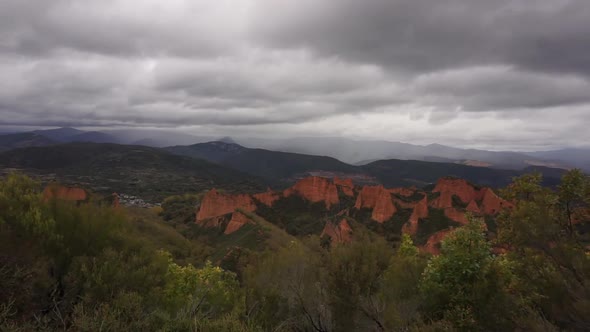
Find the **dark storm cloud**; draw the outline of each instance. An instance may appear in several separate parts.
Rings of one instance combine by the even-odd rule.
[[[438,72],[419,76],[414,83],[415,93],[424,95],[426,100],[430,98],[433,104],[452,106],[458,105],[467,111],[511,110],[518,109],[534,109],[590,103],[590,82],[582,77],[569,74],[559,75],[549,75],[541,73],[524,72],[505,67],[482,67]]]
[[[239,133],[245,135],[326,134],[420,141],[420,137],[434,137],[450,144],[475,141],[492,146],[512,140],[529,144],[540,138],[564,143],[590,139],[589,132],[572,131],[590,122],[590,4],[585,0],[301,0],[141,0],[6,0],[0,2],[0,113],[0,125],[22,126],[163,127],[207,128],[220,134]]]
[[[282,5],[282,10],[269,12],[260,11],[259,23],[253,32],[262,40],[274,46],[287,47],[308,47],[322,54],[335,55],[363,63],[376,63],[403,71],[426,72],[452,68],[499,64],[512,65],[533,70],[590,74],[590,4],[585,0],[366,0],[293,1],[285,0],[266,0],[263,4],[276,6],[277,1]]]

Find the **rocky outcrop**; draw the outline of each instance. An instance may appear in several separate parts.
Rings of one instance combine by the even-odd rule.
[[[415,206],[411,216],[408,222],[403,227],[402,232],[406,234],[414,234],[417,232],[419,220],[423,218],[428,218],[428,200],[425,194],[423,199]]]
[[[75,187],[69,187],[58,185],[48,185],[44,190],[42,195],[45,201],[52,199],[57,199],[71,201],[84,201],[88,199],[88,193],[83,189]]]
[[[441,198],[443,195],[443,193],[448,193],[452,200],[452,195],[456,195],[466,204],[475,199],[476,195],[476,190],[470,183],[465,180],[461,179],[447,178],[441,178],[437,183],[433,191],[441,193]]]
[[[284,191],[284,196],[288,197],[294,194],[297,194],[311,202],[315,203],[318,202],[324,202],[327,208],[328,208],[339,203],[338,191],[336,185],[328,179],[316,176],[305,178],[299,181],[292,187]]]
[[[232,214],[232,217],[229,222],[224,232],[225,235],[230,234],[238,230],[245,225],[250,222],[250,220],[246,215],[239,211],[237,211]]]
[[[393,197],[393,201],[395,205],[399,206],[402,209],[414,209],[418,202],[412,201],[409,202],[403,201],[402,200],[395,197]]]
[[[397,208],[394,205],[389,191],[382,186],[364,186],[359,194],[355,203],[355,209],[367,208],[372,209],[372,213],[371,218],[376,221],[382,223],[389,219],[397,212]]]
[[[428,239],[426,243],[422,248],[423,251],[431,254],[436,255],[440,254],[440,250],[441,242],[450,234],[455,230],[451,229],[447,229],[445,230],[439,231],[431,235]]]
[[[476,214],[482,213],[476,201],[474,200],[473,200],[467,205],[466,210],[467,211]]]
[[[239,208],[248,211],[254,211],[256,207],[253,200],[249,195],[241,194],[234,195],[218,193],[215,189],[211,189],[203,198],[196,218],[196,223],[211,218],[221,216],[232,213]]]
[[[280,194],[272,191],[268,188],[267,192],[255,194],[254,193],[253,197],[260,202],[270,207],[280,198]]]
[[[484,188],[482,191],[483,195],[481,204],[483,213],[489,215],[493,215],[498,213],[505,208],[512,208],[513,206],[511,203],[499,197],[494,193],[492,189],[488,188]]]
[[[327,221],[325,226],[321,234],[322,238],[325,235],[330,236],[332,243],[349,243],[352,239],[352,230],[346,219],[342,219],[337,225],[330,221]]]
[[[465,212],[459,210],[455,208],[451,207],[452,208],[448,208],[444,209],[444,213],[447,218],[454,221],[464,225],[468,223],[469,222],[465,213]]]
[[[333,180],[334,184],[340,188],[344,194],[351,197],[354,196],[354,190],[353,192],[354,185],[352,181],[352,179],[341,179],[337,177],[334,177]]]
[[[390,193],[397,194],[405,197],[409,197],[413,195],[416,191],[415,187],[408,188],[402,187],[398,187],[400,188],[392,188],[388,189]]]
[[[452,196],[453,194],[449,191],[442,191],[444,192],[440,192],[439,197],[438,197],[432,201],[431,206],[437,208],[442,209],[451,208],[453,207],[452,200]]]

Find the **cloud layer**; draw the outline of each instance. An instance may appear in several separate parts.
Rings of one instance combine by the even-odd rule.
[[[424,143],[432,142],[497,149],[520,149],[582,145],[590,140],[590,51],[590,3],[584,0],[327,0],[323,1],[301,0],[136,1],[124,0],[7,0],[0,3],[0,98],[1,126],[167,127],[204,135],[245,135],[249,136],[330,135],[373,138]]]

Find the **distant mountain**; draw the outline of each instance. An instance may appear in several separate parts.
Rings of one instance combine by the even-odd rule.
[[[106,143],[119,143],[121,142],[117,137],[97,131],[87,131],[79,130],[74,128],[64,127],[66,128],[61,128],[46,130],[38,130],[31,132],[46,137],[54,141],[66,143],[69,142],[83,142]]]
[[[560,162],[566,162],[570,165],[574,167],[582,169],[586,171],[590,171],[590,148],[570,148],[566,149],[547,151],[527,152],[526,154],[536,158],[540,158],[548,160],[554,160]]]
[[[0,135],[0,152],[9,150],[17,148],[39,146],[44,146],[51,145],[56,143],[55,141],[42,135],[32,132],[26,132],[24,133],[17,133]]]
[[[216,137],[204,136],[197,136],[173,131],[163,130],[135,129],[131,128],[127,129],[121,129],[97,131],[86,131],[68,127],[33,131],[33,133],[44,136],[54,141],[66,143],[69,142],[82,142],[109,143],[141,145],[156,147],[164,147],[174,145],[185,145],[216,140]],[[232,140],[228,136],[224,140]]]
[[[164,147],[176,145],[187,145],[217,140],[220,137],[206,136],[199,136],[168,130],[135,129],[131,128],[129,129],[103,130],[103,133],[116,137],[122,144],[133,144],[150,146],[155,147]]]
[[[170,195],[197,192],[214,187],[231,191],[242,191],[261,190],[265,188],[259,180],[244,173],[202,160],[172,154],[163,150],[151,147],[90,143],[70,143],[43,147],[35,147],[12,150],[0,154],[0,169],[19,169],[29,174],[38,176],[47,181],[55,179],[67,183],[75,183],[102,192],[117,192],[139,196],[147,200],[159,201]]]
[[[541,172],[544,176],[544,185],[553,186],[559,184],[559,179],[566,170],[538,167],[531,167],[520,170],[508,170],[469,166],[452,163],[448,163],[400,160],[380,160],[360,167],[374,177],[385,186],[401,186],[414,185],[421,187],[433,183],[441,177],[450,176],[462,178],[477,184],[493,187],[503,187],[511,183],[513,177],[532,172]]]
[[[511,182],[512,178],[528,172],[537,171],[546,175],[545,184],[554,186],[564,170],[540,167],[529,167],[522,170],[507,170],[465,165],[454,163],[430,162],[411,160],[383,160],[374,162],[361,166],[353,166],[330,157],[299,154],[247,148],[236,144],[229,144],[221,142],[209,142],[187,146],[178,146],[166,148],[170,152],[181,155],[204,159],[270,180],[278,180],[293,181],[293,177],[304,173],[330,176],[331,174],[346,177],[359,178],[363,180],[371,179],[386,186],[406,186],[410,185],[423,186],[435,182],[439,177],[450,176],[464,178],[475,183],[496,187],[504,186]]]
[[[60,128],[45,130],[37,130],[32,132],[46,137],[59,142],[67,142],[68,138],[85,133],[85,131],[80,130],[73,128],[67,127]]]
[[[544,161],[527,154],[515,152],[501,152],[471,149],[464,149],[435,144],[424,146],[398,142],[362,140],[356,140],[334,137],[301,137],[283,140],[267,140],[251,138],[238,140],[243,146],[255,146],[279,151],[330,156],[351,164],[362,165],[373,161],[391,159],[432,161],[437,162],[448,162],[485,167],[509,169],[523,169],[530,165]],[[566,168],[567,165],[554,164],[551,166]]]
[[[273,151],[261,149],[250,149],[237,144],[214,141],[216,142],[201,143],[188,146],[177,146],[165,148],[170,152],[181,155],[197,158],[201,158],[257,176],[272,180],[283,180],[304,173],[316,171],[325,171],[329,172],[353,174],[363,172],[359,168],[344,163],[336,159],[330,157],[299,154]]]
[[[505,169],[522,170],[529,166],[540,166],[567,169],[575,167],[590,171],[590,149],[569,149],[541,152],[530,152],[490,151],[474,149],[463,149],[437,144],[431,144],[426,146],[378,140],[358,140],[336,137],[303,137],[283,139],[242,138],[199,136],[167,130],[153,129],[124,129],[97,131],[86,131],[68,127],[46,130],[38,130],[31,133],[44,136],[53,141],[60,142],[86,142],[142,145],[155,147],[184,146],[213,141],[218,141],[229,144],[237,144],[253,149],[264,149],[274,151],[319,156],[328,156],[350,164],[363,165],[380,160],[396,159],[403,160],[415,160],[461,164],[471,166]],[[4,146],[4,151],[11,148]]]
[[[117,137],[97,131],[91,131],[89,132],[85,132],[73,136],[67,137],[66,142],[81,142],[102,143],[120,143],[120,141]]]

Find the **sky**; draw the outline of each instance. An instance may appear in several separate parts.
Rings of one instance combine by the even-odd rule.
[[[588,146],[590,135],[590,1],[582,0],[169,0],[0,0],[0,128],[70,126],[86,128],[162,128],[200,135],[268,137],[331,136],[398,141],[420,144],[434,143],[499,150],[534,150],[570,146]]]

